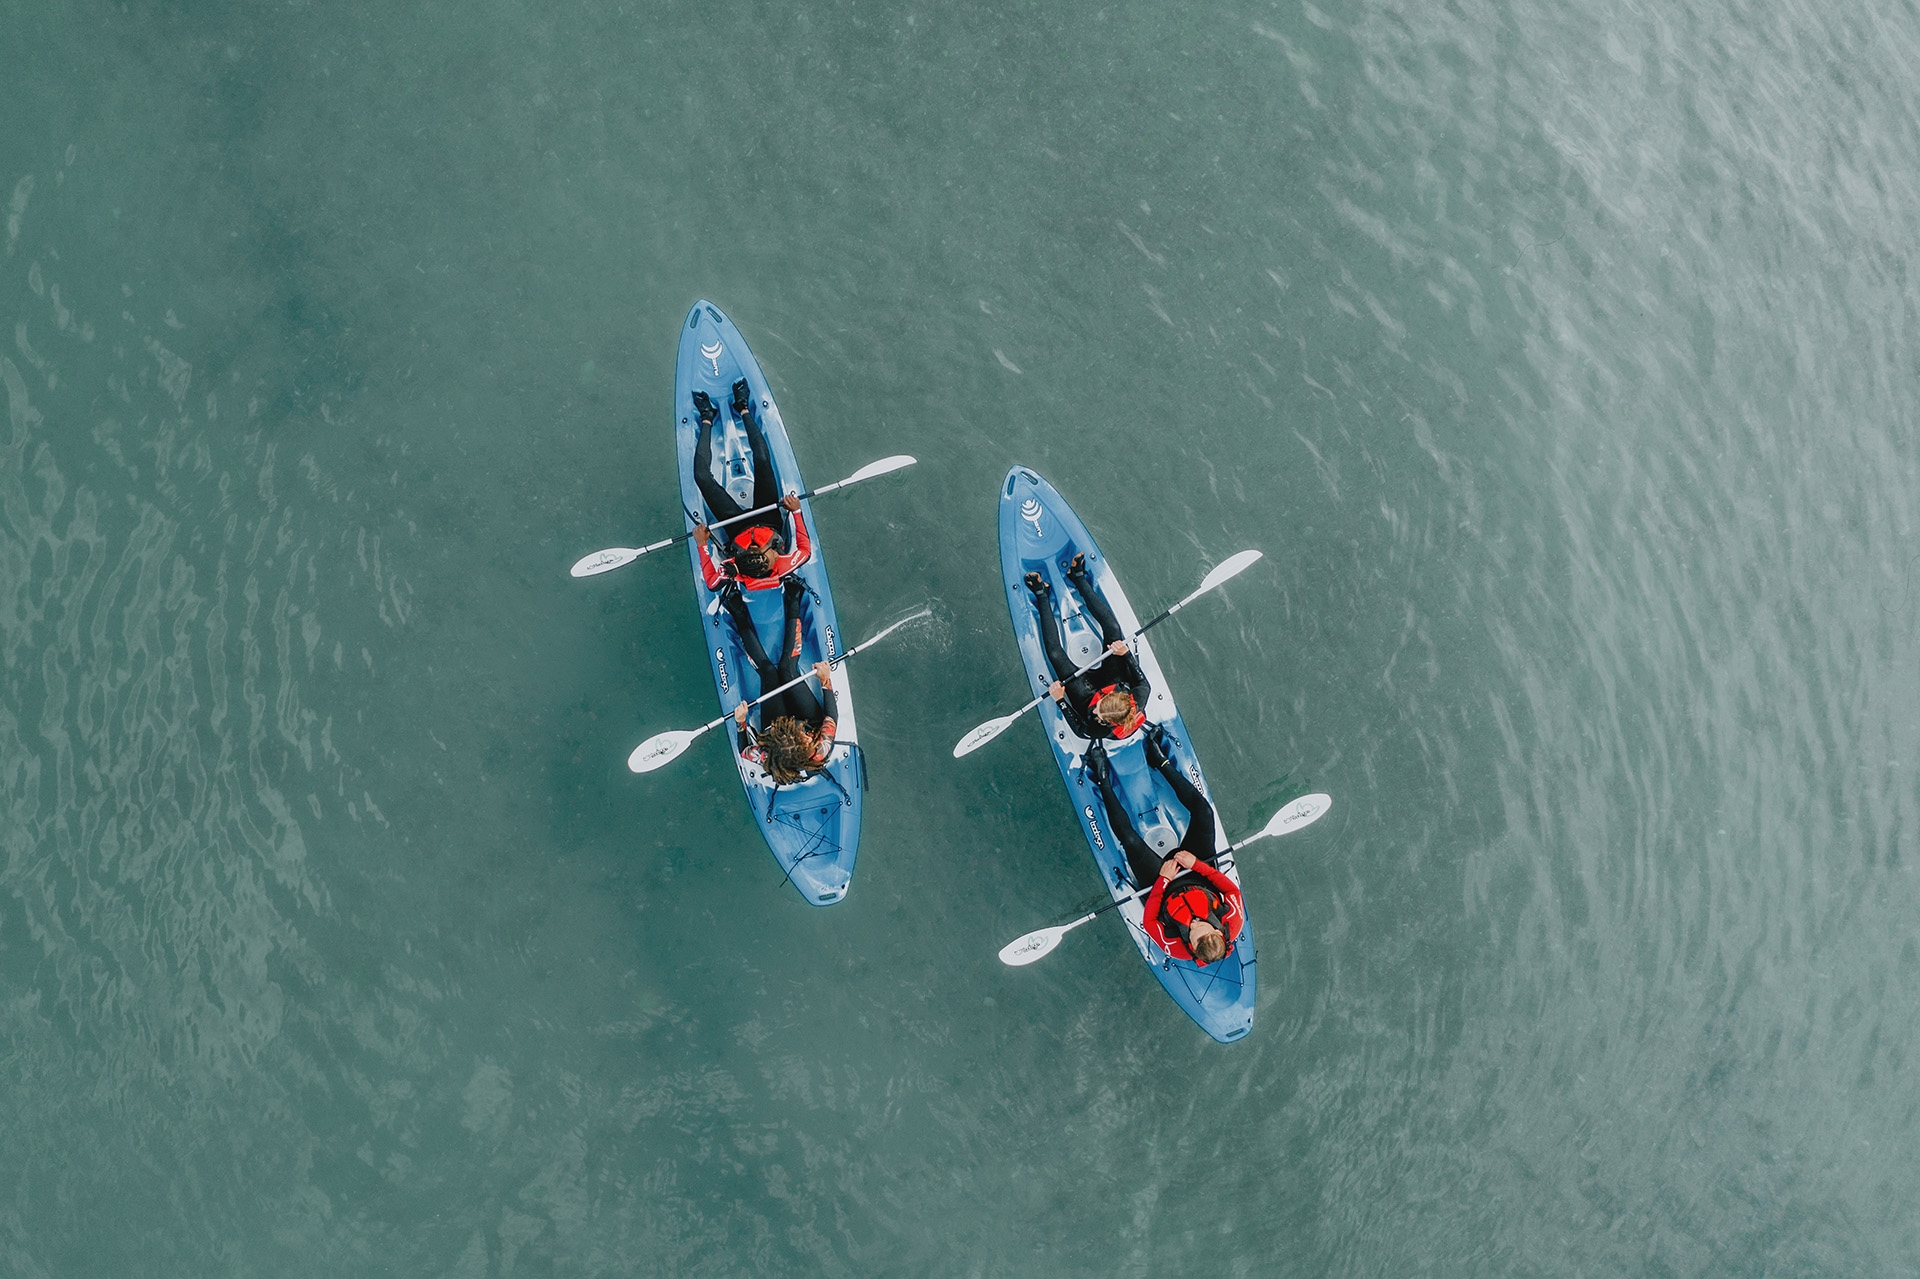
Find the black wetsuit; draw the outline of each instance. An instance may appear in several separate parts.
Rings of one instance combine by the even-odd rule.
[[[1077,666],[1064,651],[1059,620],[1047,591],[1045,598],[1036,598],[1041,643],[1056,679],[1064,683],[1065,702],[1063,711],[1073,732],[1089,740],[1112,739],[1113,728],[1098,721],[1088,706],[1110,684],[1131,693],[1138,708],[1144,711],[1152,689],[1131,649],[1123,658],[1110,653],[1084,675],[1075,675]],[[1124,631],[1085,570],[1068,576],[1098,625],[1104,646],[1127,638]]]
[[[1096,783],[1101,793],[1109,826],[1123,846],[1136,889],[1148,887],[1159,873],[1163,861],[1184,849],[1200,860],[1212,864],[1216,856],[1216,831],[1213,808],[1170,758],[1158,766],[1159,773],[1172,787],[1179,802],[1188,811],[1189,821],[1186,833],[1176,847],[1163,854],[1153,851],[1138,834],[1126,809],[1114,790],[1110,775],[1096,775]]]
[[[784,593],[784,607],[782,655],[777,665],[768,659],[744,600],[734,590],[722,594],[723,603],[733,620],[742,649],[758,673],[763,693],[798,677],[803,638],[801,609],[805,591],[787,588]],[[765,726],[786,715],[798,720],[810,733],[818,733],[826,722],[836,718],[837,703],[833,689],[823,688],[817,696],[809,683],[802,682],[760,704],[760,723]],[[747,728],[738,731],[742,750],[754,743]]]
[[[750,506],[741,506],[714,477],[711,461],[713,417],[701,422],[697,438],[693,476],[715,523],[733,519],[746,511],[776,504],[781,496],[767,440],[755,413],[749,405],[739,416],[746,432],[753,464],[754,482],[753,500]],[[730,552],[734,539],[748,528],[761,526],[769,529],[784,542],[788,542],[782,511],[775,505],[772,510],[728,526],[720,531]]]

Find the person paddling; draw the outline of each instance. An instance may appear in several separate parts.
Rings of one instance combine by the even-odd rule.
[[[761,703],[761,729],[757,732],[747,724],[748,704],[743,700],[734,710],[737,740],[741,755],[764,768],[778,785],[799,781],[807,772],[826,767],[835,742],[837,706],[830,663],[817,661],[812,668],[821,685],[818,696],[803,682]],[[775,687],[798,677],[804,633],[801,611],[807,588],[798,578],[788,578],[785,583],[781,659],[777,666],[769,661],[738,585],[726,583],[720,597],[734,623],[741,647],[758,672],[762,689]]]
[[[1143,927],[1149,937],[1170,956],[1205,966],[1225,957],[1245,923],[1240,888],[1214,866],[1216,835],[1213,807],[1171,761],[1164,750],[1162,730],[1151,728],[1143,744],[1147,761],[1165,779],[1188,814],[1188,827],[1179,845],[1155,867],[1156,855],[1140,837],[1114,787],[1104,747],[1098,740],[1087,749],[1086,764],[1100,791],[1109,825],[1125,850],[1136,888],[1152,879],[1152,888],[1143,904]]]
[[[1039,615],[1041,644],[1056,679],[1048,690],[1075,733],[1088,740],[1126,740],[1146,722],[1144,708],[1152,689],[1125,640],[1125,632],[1088,573],[1084,554],[1076,554],[1065,568],[1067,576],[1098,625],[1108,654],[1091,670],[1081,675],[1064,650],[1059,619],[1052,605],[1052,588],[1042,575],[1032,571],[1024,578]]]
[[[746,430],[754,471],[754,492],[751,506],[742,506],[713,478],[711,461],[712,433],[718,414],[712,399],[702,390],[691,395],[700,423],[694,459],[694,479],[715,521],[729,521],[750,510],[778,503],[778,507],[735,525],[728,525],[729,538],[724,559],[717,563],[709,546],[710,531],[704,523],[696,524],[693,534],[700,551],[702,578],[710,591],[724,580],[737,577],[744,590],[770,589],[810,557],[810,540],[797,496],[777,496],[779,487],[766,437],[754,411],[747,382],[741,378],[732,387],[732,408]],[[782,511],[791,521],[793,529],[792,550],[787,550],[782,528]]]

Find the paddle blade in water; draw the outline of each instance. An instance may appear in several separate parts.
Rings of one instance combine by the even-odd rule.
[[[1198,593],[1209,591],[1236,576],[1261,558],[1264,554],[1255,548],[1238,553],[1214,568],[1203,580]]]
[[[1232,845],[1234,851],[1265,837],[1290,833],[1303,828],[1316,821],[1331,808],[1331,797],[1321,792],[1299,797],[1285,805],[1262,830]]]
[[[648,739],[634,749],[627,761],[629,769],[636,774],[644,773],[656,770],[680,755],[699,733],[683,730],[671,730]]]
[[[1055,926],[1029,933],[1002,948],[998,956],[1002,963],[1011,966],[1026,966],[1055,950],[1068,928],[1064,926]]]
[[[963,737],[953,750],[953,757],[958,758],[963,757],[995,738],[1020,716],[1014,714],[997,718],[978,725]]]
[[[1329,810],[1332,802],[1328,794],[1316,793],[1299,797],[1288,804],[1273,819],[1264,833],[1278,835],[1297,830],[1315,822]]]
[[[576,579],[605,573],[633,561],[642,552],[633,548],[608,548],[583,557],[570,568],[570,575]]]

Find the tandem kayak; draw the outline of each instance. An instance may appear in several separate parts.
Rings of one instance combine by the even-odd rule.
[[[1078,596],[1067,580],[1065,566],[1077,552],[1085,555],[1091,579],[1129,635],[1140,627],[1136,613],[1091,534],[1059,493],[1036,472],[1017,466],[1008,473],[1000,496],[999,535],[1002,569],[1014,631],[1033,695],[1043,695],[1055,678],[1043,651],[1034,600],[1023,580],[1028,571],[1042,573],[1052,585],[1067,654],[1080,665],[1090,663],[1102,646],[1097,624],[1082,613]],[[1079,823],[1106,887],[1141,957],[1174,1001],[1217,1041],[1232,1042],[1251,1030],[1256,995],[1254,930],[1249,917],[1226,958],[1207,966],[1170,957],[1142,929],[1142,906],[1128,882],[1125,849],[1108,828],[1099,789],[1083,767],[1088,741],[1079,737],[1051,698],[1044,698],[1037,709]],[[1142,732],[1106,747],[1115,784],[1141,838],[1160,853],[1173,848],[1186,832],[1186,815],[1163,778],[1145,763]],[[1187,732],[1148,637],[1139,635],[1130,643],[1153,689],[1144,712],[1169,733],[1169,755],[1203,795],[1211,796]],[[1241,880],[1216,808],[1216,866],[1237,885]]]
[[[796,783],[779,785],[758,765],[741,757],[731,724],[723,726],[753,819],[785,877],[811,905],[830,905],[848,893],[856,859],[866,778],[849,671],[843,665],[835,670],[837,737],[828,766]],[[691,398],[694,391],[705,391],[719,409],[711,446],[713,475],[742,505],[750,505],[754,489],[753,462],[745,430],[731,409],[731,388],[738,379],[746,379],[782,492],[806,492],[779,410],[760,368],[736,326],[716,307],[703,299],[693,305],[681,332],[675,378],[674,427],[683,505],[689,531],[697,517],[711,521],[693,474],[699,426]],[[759,677],[738,643],[731,618],[703,582],[698,545],[687,542],[709,661],[723,713],[761,694]],[[792,573],[808,586],[801,668],[840,657],[844,647],[829,585],[822,542],[809,501],[800,504],[812,541],[811,557]],[[779,655],[784,606],[780,590],[761,590],[745,596],[766,653]],[[716,543],[725,540],[727,530],[715,530]]]

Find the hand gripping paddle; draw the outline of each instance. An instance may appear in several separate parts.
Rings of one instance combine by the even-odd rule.
[[[644,555],[684,542],[693,536],[692,530],[639,548],[607,548],[582,557],[569,570],[572,577],[579,578],[601,574],[625,565]],[[869,464],[844,479],[798,495],[804,499],[822,496],[839,489],[913,465],[917,459],[907,455],[895,455]],[[728,520],[717,522],[710,528],[719,528],[776,509],[777,503],[745,512]]]
[[[670,730],[647,739],[632,751],[627,762],[631,771],[637,774],[654,771],[680,755],[698,738],[733,717],[730,712],[694,730]],[[930,608],[923,608],[918,612],[893,624],[835,659],[830,665],[839,666],[858,653],[878,642],[903,626],[931,614]],[[755,705],[812,677],[814,673],[810,670],[798,677],[763,693],[748,706]]]
[[[1194,600],[1230,580],[1262,557],[1262,551],[1249,549],[1232,556],[1209,572],[1196,590],[1133,632],[1129,639],[1136,639],[1154,626],[1172,616]],[[956,745],[952,753],[956,759],[971,753],[998,736],[1022,716],[1047,697],[1045,691],[1014,712],[980,724],[966,734]],[[1076,670],[1075,677],[1097,666],[1107,655],[1104,649],[1091,663]]]
[[[1128,901],[1141,900],[1152,890],[1147,889],[1109,903],[1071,922],[1030,932],[1002,948],[997,957],[1008,966],[1024,966],[1035,962],[1055,949],[1067,932]],[[1234,844],[1230,851],[1236,851],[1261,838],[1290,833],[1311,824],[1328,811],[1332,801],[1326,794],[1310,794],[1294,800],[1280,810],[1261,831]]]

